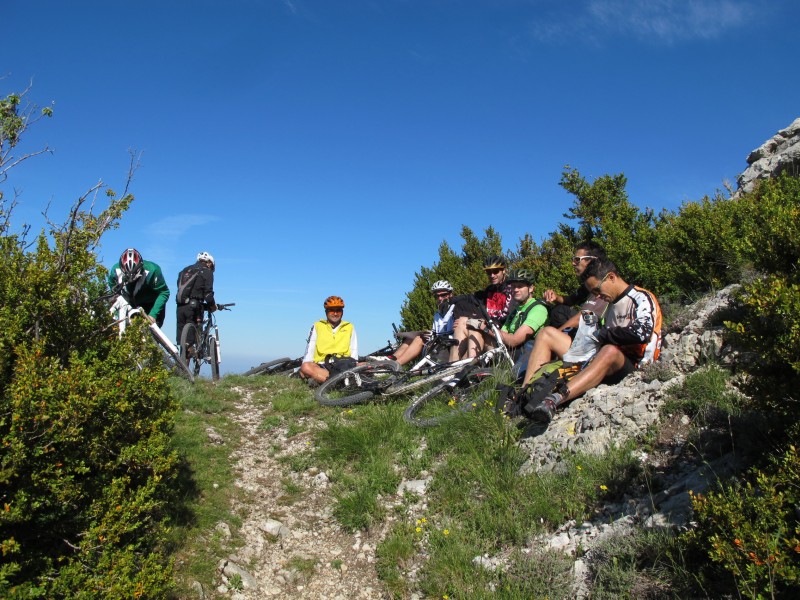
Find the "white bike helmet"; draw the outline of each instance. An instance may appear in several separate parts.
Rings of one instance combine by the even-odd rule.
[[[453,292],[453,288],[451,284],[446,280],[439,280],[434,283],[431,287],[431,292],[444,291]]]
[[[198,252],[197,259],[195,260],[202,261],[206,261],[211,262],[212,265],[215,265],[215,260],[212,255],[207,252],[203,251],[199,253]]]

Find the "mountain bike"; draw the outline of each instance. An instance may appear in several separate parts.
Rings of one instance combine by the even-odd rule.
[[[299,369],[302,363],[303,357],[292,359],[288,357],[284,357],[270,361],[265,362],[242,373],[243,376],[262,375],[273,375],[293,377],[299,377]],[[389,339],[386,345],[367,355],[358,357],[360,362],[369,361],[379,357],[385,357],[393,354],[399,345],[398,341],[393,342]],[[395,335],[399,332],[394,324],[392,325]]]
[[[302,357],[294,359],[288,357],[284,357],[271,361],[265,362],[242,373],[243,376],[264,375],[275,375],[293,377],[298,377],[298,370],[302,363]]]
[[[442,363],[437,361],[437,353],[457,342],[448,336],[433,336],[421,360],[406,371],[400,371],[395,363],[383,362],[362,364],[328,379],[317,388],[315,397],[319,403],[328,406],[344,406],[365,402],[377,395],[388,396],[404,394],[423,387],[434,386],[412,402],[407,411],[409,422],[434,396],[429,393],[443,383],[454,381],[466,390],[467,383],[486,380],[488,373],[479,372],[480,368],[487,368],[499,362],[506,362],[511,366],[513,362],[507,348],[502,342],[499,327],[484,313],[486,322],[490,324],[489,331],[494,338],[496,345],[477,357]]]
[[[152,338],[161,352],[164,365],[167,369],[189,379],[189,381],[194,382],[194,376],[182,359],[178,350],[157,324],[148,320],[148,329]],[[140,307],[134,309],[122,295],[112,294],[107,297],[116,299],[110,309],[111,313],[115,320],[109,327],[118,326],[119,336],[121,338],[134,315],[146,315],[145,311]]]
[[[204,309],[205,317],[201,323],[187,323],[183,328],[180,339],[181,356],[196,377],[200,374],[201,366],[205,363],[210,365],[212,378],[215,381],[220,379],[219,367],[221,360],[221,355],[219,333],[215,313]],[[217,311],[228,310],[236,303],[216,304]]]
[[[494,345],[481,354],[471,359],[465,359],[466,363],[457,373],[436,383],[428,389],[413,398],[403,414],[403,418],[407,423],[420,427],[428,427],[437,425],[461,413],[470,411],[482,404],[494,393],[499,371],[507,368],[509,373],[515,364],[511,353],[502,340],[500,327],[489,319],[484,310],[485,323],[491,324],[488,330],[480,330],[484,336],[493,338]]]

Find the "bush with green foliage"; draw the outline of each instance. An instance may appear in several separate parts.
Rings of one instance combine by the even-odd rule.
[[[83,208],[89,194],[77,200],[63,226],[53,225],[30,243],[27,226],[14,233],[11,220],[15,200],[0,199],[0,549],[0,596],[7,598],[65,598],[69,597],[162,598],[172,590],[171,565],[165,549],[165,519],[176,474],[176,458],[168,445],[176,409],[158,351],[144,334],[144,325],[130,327],[122,340],[105,328],[109,321],[108,304],[92,301],[103,291],[105,271],[93,253],[103,232],[115,225],[132,200],[128,193],[119,198],[107,190],[108,208],[97,214]],[[32,154],[14,158],[12,154],[29,123],[30,112],[20,112],[19,96],[10,96],[0,107],[0,172],[4,181],[9,167]]]
[[[800,503],[800,458],[795,447],[791,445],[781,458],[774,458],[766,469],[754,469],[748,479],[727,485],[719,492],[691,496],[698,526],[685,536],[691,544],[707,550],[709,557],[733,575],[740,593],[749,598],[786,597],[800,587],[800,520],[796,511]]]

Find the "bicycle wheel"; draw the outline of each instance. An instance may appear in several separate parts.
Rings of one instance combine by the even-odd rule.
[[[242,373],[243,376],[264,375],[289,375],[294,372],[296,368],[300,366],[302,359],[292,359],[285,357],[278,359],[263,363]]]
[[[218,347],[216,338],[210,337],[208,341],[208,345],[209,361],[211,366],[212,378],[215,381],[220,380]]]
[[[452,382],[442,382],[420,395],[415,397],[403,414],[404,420],[410,424],[420,427],[429,427],[437,425],[462,413],[470,411],[483,404],[494,390],[494,380],[495,376],[493,370],[488,368],[480,368],[471,372],[456,383]]]
[[[180,340],[180,345],[181,357],[185,363],[192,371],[194,376],[198,376],[200,372],[200,368],[203,362],[201,348],[202,333],[199,326],[193,323],[187,323],[182,330]],[[193,340],[193,355],[189,353],[190,340]]]
[[[315,392],[315,399],[324,406],[344,406],[366,402],[391,384],[398,375],[396,368],[396,363],[368,363],[332,376],[318,387]]]
[[[194,383],[194,375],[177,351],[174,350],[166,343],[151,329],[151,336],[161,351],[164,365],[168,370],[181,376],[187,378],[190,382]]]

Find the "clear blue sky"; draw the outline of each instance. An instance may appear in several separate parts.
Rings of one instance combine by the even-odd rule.
[[[309,325],[323,315],[322,300],[332,293],[346,298],[345,317],[356,324],[363,352],[384,344],[418,268],[431,265],[443,239],[458,247],[462,223],[479,232],[492,224],[510,249],[526,231],[539,240],[554,229],[573,200],[557,184],[566,163],[590,177],[624,172],[632,201],[643,207],[677,209],[682,202],[713,194],[745,168],[747,153],[800,115],[800,82],[794,72],[800,52],[800,4],[793,0],[265,0],[43,1],[33,3],[3,1],[0,94],[19,91],[34,80],[28,99],[56,112],[29,133],[23,152],[48,144],[55,152],[19,166],[2,189],[21,193],[15,221],[42,227],[41,212],[49,202],[51,220],[62,221],[73,201],[100,179],[116,190],[123,185],[131,147],[143,153],[132,189],[137,199],[117,230],[104,237],[102,260],[110,267],[124,247],[133,246],[162,266],[170,284],[201,249],[217,257],[217,300],[238,303],[234,312],[220,315],[224,368],[234,372],[272,357],[301,355]],[[165,330],[172,335],[175,321],[171,302]]]

